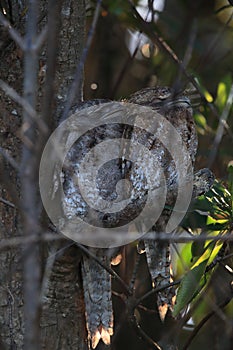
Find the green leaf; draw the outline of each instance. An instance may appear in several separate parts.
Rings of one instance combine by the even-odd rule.
[[[203,240],[199,240],[201,241],[195,241],[192,243],[191,250],[192,254],[192,258],[199,257],[202,255],[205,249],[205,241]]]
[[[222,112],[225,106],[228,96],[232,82],[231,76],[230,75],[226,75],[223,80],[219,83],[217,91],[217,96],[215,102],[216,106],[218,107],[220,112]]]
[[[208,259],[206,259],[200,264],[192,269],[183,277],[182,281],[178,290],[176,301],[173,312],[173,316],[176,317],[185,306],[187,306],[194,296],[196,292],[199,288],[199,284],[204,272],[207,265]]]
[[[193,243],[189,242],[187,243],[183,244],[178,244],[178,247],[179,253],[176,257],[176,261],[173,261],[173,265],[176,267],[175,270],[175,278],[178,279],[182,277],[187,271],[187,269],[191,268],[192,264],[191,244]]]
[[[194,116],[195,123],[197,128],[197,130],[200,134],[204,135],[206,130],[208,129],[207,121],[203,114],[199,113],[196,113]]]
[[[215,241],[213,241],[209,242],[206,246],[206,248],[203,254],[202,255],[195,263],[192,267],[192,269],[200,265],[202,262],[207,260],[208,263],[208,260],[211,255],[216,243]]]
[[[219,252],[223,245],[223,242],[220,242],[218,241],[215,246],[211,253],[208,261],[208,265],[212,263],[217,256]]]
[[[228,220],[226,219],[216,219],[210,216],[207,217],[207,222],[208,230],[215,231],[224,231],[226,228],[228,224]]]
[[[183,278],[179,287],[178,290],[176,301],[173,312],[173,316],[176,317],[184,307],[188,305],[200,290],[204,286],[203,281],[204,274],[210,257],[213,250],[215,246],[215,242],[210,242],[206,248],[205,252],[202,255]]]

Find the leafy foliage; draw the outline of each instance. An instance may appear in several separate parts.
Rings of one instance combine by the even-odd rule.
[[[179,261],[179,275],[183,272],[184,276],[178,289],[176,303],[174,308],[173,315],[176,316],[186,307],[200,297],[201,293],[206,286],[211,274],[211,263],[215,268],[218,256],[224,245],[221,239],[224,235],[231,233],[233,225],[233,165],[231,161],[228,167],[229,176],[227,188],[223,184],[216,180],[212,189],[206,194],[195,200],[191,207],[191,214],[186,217],[182,225],[197,238],[199,234],[200,241],[196,240],[192,243],[187,243],[181,252],[181,258],[183,261]],[[201,239],[206,236],[206,240]],[[189,268],[185,262],[189,263]],[[187,260],[187,255],[190,260]]]

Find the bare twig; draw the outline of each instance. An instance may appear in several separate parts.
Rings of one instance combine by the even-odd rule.
[[[8,152],[8,151],[4,149],[0,146],[0,153],[5,159],[15,170],[19,172],[20,168],[16,161],[11,156]]]
[[[38,36],[35,43],[32,48],[35,52],[39,52],[39,51],[41,48],[46,38],[48,31],[48,25],[45,25],[41,32]]]
[[[133,61],[139,49],[141,40],[142,33],[141,30],[138,34],[138,40],[137,38],[138,43],[136,46],[132,55],[129,55],[126,60],[123,67],[120,72],[114,85],[109,94],[109,98],[114,98],[115,95],[122,80],[130,65]]]
[[[191,82],[198,92],[203,101],[210,109],[215,116],[219,119],[218,113],[213,103],[208,102],[206,98],[195,79],[192,75],[188,73],[184,64],[177,56],[170,46],[155,32],[154,28],[153,23],[149,23],[145,21],[144,20],[138,12],[134,5],[132,1],[128,0],[131,5],[133,13],[137,21],[137,23],[143,32],[147,34],[148,36],[161,50],[163,52],[176,64],[187,79],[187,80]]]
[[[196,70],[200,71],[203,66],[205,69],[206,64],[208,64],[209,59],[212,55],[213,58],[213,53],[216,47],[221,40],[221,38],[224,33],[228,27],[228,26],[232,20],[233,16],[233,13],[232,13],[224,25],[215,36],[213,40],[209,44],[206,50],[204,51],[205,53],[200,59],[195,68],[195,70]],[[219,59],[219,62],[221,62],[221,59]]]
[[[24,39],[20,36],[19,32],[12,27],[10,23],[0,11],[0,22],[8,31],[10,35],[15,42],[23,51],[25,47]]]
[[[194,19],[192,23],[187,46],[184,56],[183,61],[183,67],[186,69],[191,59],[194,45],[197,33],[197,22],[195,18]],[[183,87],[179,85],[181,84],[182,70],[180,66],[179,67],[179,72],[174,87],[175,91],[179,90]]]
[[[130,317],[130,319],[131,323],[139,337],[143,340],[151,347],[154,349],[159,350],[163,350],[158,343],[157,343],[150,337],[146,334],[139,324],[133,312]]]
[[[185,344],[182,349],[183,350],[187,350],[189,347],[191,343],[201,329],[204,325],[210,318],[216,314],[216,310],[213,310],[202,319],[202,320],[195,328],[192,332],[190,336]],[[230,302],[232,298],[230,298],[228,299],[221,304],[217,307],[221,309],[223,308]]]
[[[5,198],[0,197],[0,202],[1,202],[6,205],[12,208],[15,208],[15,205],[9,201],[4,199]]]
[[[215,159],[217,154],[218,148],[222,139],[226,122],[227,119],[229,115],[230,111],[232,107],[233,97],[233,84],[232,84],[226,103],[225,107],[220,118],[218,126],[213,144],[212,148],[211,149],[208,161],[208,167],[211,167]]]
[[[109,94],[109,98],[114,98],[114,97],[121,82],[124,77],[125,74],[131,63],[135,58],[138,51],[140,47],[141,39],[142,35],[142,31],[139,31],[137,34],[137,44],[132,54],[133,55],[129,55],[126,60],[123,67],[120,72],[114,85]],[[148,12],[146,16],[146,20],[148,18],[150,11],[150,9],[148,9]]]
[[[4,162],[0,162],[0,181],[3,185],[4,183],[4,189],[8,194],[14,202],[17,208],[19,208],[19,196],[15,186],[13,186],[11,179],[10,173],[10,169],[9,168],[5,166]]]
[[[145,293],[142,297],[138,298],[134,306],[136,308],[142,301],[146,299],[150,296],[154,294],[156,294],[164,290],[180,284],[181,280],[182,279],[173,282],[170,282],[165,285],[155,288],[151,289],[149,292]]]
[[[82,55],[77,67],[74,77],[74,79],[69,91],[66,103],[63,114],[60,120],[60,122],[64,121],[67,118],[68,114],[76,96],[77,90],[79,92],[82,79],[82,74],[84,66],[90,46],[94,35],[95,29],[99,15],[101,6],[102,0],[97,0],[96,8],[94,14],[92,23],[87,37],[87,41],[82,53]]]
[[[13,237],[11,238],[1,239],[0,246],[0,250],[9,249],[7,248],[12,248],[27,244],[45,242],[58,241],[58,240],[62,241],[66,241],[67,239],[66,240],[65,236],[59,235],[52,233],[44,233],[43,235],[36,237],[33,236],[27,237],[26,238],[22,236]],[[75,244],[73,241],[72,244]]]
[[[49,129],[53,129],[52,116],[52,111],[54,92],[54,83],[56,68],[56,64],[58,53],[58,36],[60,31],[61,23],[61,14],[62,0],[58,1],[54,0],[48,2],[48,25],[49,27],[47,45],[47,63],[46,76],[44,97],[43,101],[42,114],[42,118],[47,125],[48,125]]]
[[[48,129],[45,123],[41,120],[39,116],[35,110],[26,99],[22,97],[11,87],[2,80],[0,78],[0,88],[10,97],[24,109],[28,116],[29,117],[34,121],[35,121],[39,128],[41,132],[46,133],[47,133],[47,129]]]
[[[5,240],[1,240],[0,245],[0,249],[4,249],[9,247],[13,247],[27,243],[36,242],[34,243],[42,242],[46,242],[60,240],[65,240],[69,239],[62,235],[58,235],[53,233],[45,233],[38,237],[27,237],[27,239],[24,237],[19,237],[9,238]],[[210,235],[192,236],[189,237],[185,236],[178,236],[170,235],[166,233],[162,236],[159,237],[159,240],[172,242],[177,243],[184,243],[198,241],[212,240],[215,241],[229,242],[233,241],[233,234],[226,234],[222,236],[208,236]],[[109,238],[109,235],[103,235],[97,237],[99,242],[103,241],[103,243],[106,242],[106,238]],[[147,240],[156,240],[155,235],[147,235]],[[122,235],[119,240],[119,242],[122,241],[122,238],[125,238],[125,234],[122,233]],[[87,245],[90,241],[90,236],[87,235]],[[82,236],[82,242],[85,240]]]
[[[107,266],[103,263],[89,250],[82,245],[77,243],[77,246],[87,255],[94,260],[102,267],[113,277],[122,285],[124,289],[128,296],[132,294],[132,290],[129,287],[120,277],[114,270]]]
[[[39,141],[36,132],[36,122],[32,121],[31,116],[24,107],[23,116],[23,123],[22,128],[26,130],[26,136],[33,144],[33,148],[28,148],[25,142],[22,149],[21,172],[21,204],[23,227],[23,232],[25,239],[24,264],[24,320],[25,324],[24,341],[24,349],[29,350],[33,349],[38,350],[41,348],[40,343],[39,319],[40,311],[40,284],[41,274],[39,262],[40,260],[39,248],[38,244],[27,242],[27,238],[32,236],[36,237],[40,235],[40,228],[39,219],[37,214],[38,200],[38,178],[39,154],[36,154],[36,147]],[[32,110],[36,110],[37,96],[38,57],[35,47],[38,38],[37,33],[38,29],[37,26],[39,5],[38,0],[30,0],[28,7],[28,14],[26,26],[26,31],[24,55],[24,100],[31,106]]]

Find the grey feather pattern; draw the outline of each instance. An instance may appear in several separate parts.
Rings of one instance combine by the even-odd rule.
[[[90,345],[94,350],[101,338],[105,344],[110,345],[110,337],[113,333],[113,317],[112,310],[111,287],[111,278],[108,272],[94,260],[84,255],[83,258],[82,270],[83,280],[84,295],[86,311],[86,315],[89,346]],[[110,260],[103,248],[101,249],[89,248],[101,262],[110,267]]]
[[[129,102],[137,103],[141,105],[149,106],[163,115],[177,130],[186,146],[193,164],[194,164],[198,142],[190,102],[186,96],[172,96],[172,91],[168,88],[164,87],[157,87],[153,88],[147,88],[137,92],[130,97]],[[151,277],[153,287],[158,288],[166,286],[172,281],[171,274],[170,246],[168,242],[161,242],[154,240],[148,240],[144,239],[144,245],[148,267]],[[168,192],[165,205],[173,207],[174,203],[176,190],[176,170],[174,164],[172,165],[171,160],[166,156],[161,160],[162,166],[167,175],[166,180]],[[194,174],[193,183],[193,198],[194,198],[208,191],[211,187],[215,178],[209,169],[202,169]],[[157,301],[160,317],[163,322],[168,309],[173,307],[174,297],[174,288],[166,288],[157,293]],[[169,211],[164,210],[161,216],[153,228],[153,232],[164,233],[167,221],[169,217]],[[160,158],[163,151],[156,143],[152,146],[152,151],[157,152],[157,157]]]
[[[107,130],[104,126],[97,127],[93,132],[89,132],[81,138],[81,142],[75,144],[68,155],[68,161],[71,166],[64,175],[64,210],[68,218],[77,215],[84,218],[93,214],[83,200],[72,181],[72,173],[78,173],[78,164],[83,154],[100,142],[110,133],[112,138],[123,138],[145,141],[146,145],[158,158],[166,175],[166,180],[168,189],[166,205],[173,206],[176,195],[176,169],[168,153],[164,152],[159,143],[154,142],[153,136],[150,140],[138,130],[131,128],[127,129],[118,124]],[[82,266],[83,283],[89,346],[95,348],[101,338],[105,344],[110,344],[110,337],[113,333],[113,320],[111,290],[111,277],[107,271],[91,258],[84,256]],[[120,225],[139,213],[144,203],[146,189],[145,180],[146,176],[156,176],[152,174],[142,174],[137,166],[129,166],[125,160],[127,156],[123,140],[120,155],[122,159],[121,164],[112,162],[104,170],[99,178],[99,187],[101,195],[108,201],[115,199],[116,194],[115,190],[116,184],[122,178],[129,178],[133,188],[133,204],[119,214],[102,215],[94,213],[93,220],[99,222],[108,227],[112,227],[116,224]],[[171,99],[171,92],[169,88],[158,88],[143,89],[131,96],[127,103],[139,104],[158,111],[176,128],[187,148],[192,161],[194,163],[197,147],[197,138],[192,114],[192,110],[187,98],[179,97],[176,101]],[[144,240],[148,267],[155,287],[162,287],[171,281],[170,270],[170,258],[169,245],[155,241]],[[212,174],[208,169],[200,171],[194,179],[194,197],[208,190],[214,180]],[[168,308],[172,306],[173,290],[169,288],[158,293],[158,305],[161,317],[164,318]],[[104,249],[89,248],[104,265],[110,266],[110,258]],[[165,212],[153,228],[154,232],[163,232],[169,215]],[[82,109],[98,104],[102,105],[103,101],[87,101],[81,107]],[[105,120],[103,115],[103,125]],[[157,173],[157,178],[161,175]]]

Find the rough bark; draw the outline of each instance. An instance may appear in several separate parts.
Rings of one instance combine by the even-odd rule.
[[[84,1],[36,1],[39,7],[38,21],[34,28],[39,34],[48,22],[48,47],[55,38],[52,51],[43,46],[38,52],[38,57],[34,61],[33,76],[27,72],[27,65],[30,60],[29,45],[28,54],[13,41],[6,27],[1,33],[1,79],[15,89],[33,107],[42,112],[43,121],[48,127],[44,135],[25,113],[23,118],[22,108],[1,90],[0,95],[0,133],[1,147],[9,153],[11,157],[0,155],[1,171],[0,200],[0,239],[9,239],[15,236],[25,236],[25,244],[5,250],[0,248],[0,266],[1,274],[0,297],[0,349],[7,349],[79,349],[86,349],[85,341],[86,333],[84,323],[83,297],[79,269],[79,253],[77,247],[63,249],[68,243],[64,241],[57,245],[53,242],[49,244],[26,244],[27,238],[43,235],[46,228],[40,221],[41,206],[38,191],[37,171],[41,152],[54,120],[58,120],[62,112],[72,78],[80,58],[84,44],[85,6]],[[6,18],[23,36],[27,32],[28,10],[33,2],[16,1],[3,2],[7,13]],[[32,148],[26,141],[23,127],[29,122],[32,132],[28,136],[34,144]],[[35,97],[31,98],[29,87],[33,80],[39,85],[37,90],[34,85]],[[18,173],[17,165],[28,164],[29,175],[25,167]],[[54,17],[53,22],[47,18],[49,10]],[[77,93],[77,101],[82,97],[81,88]],[[24,193],[24,200],[19,201],[22,189]],[[59,40],[55,37],[60,24]],[[28,74],[28,81],[25,80],[24,74]],[[43,76],[47,67],[47,77]],[[28,320],[25,324],[25,311]],[[57,255],[57,250],[63,250]],[[52,81],[55,74],[55,83]],[[29,315],[30,309],[34,311]],[[25,339],[25,326],[27,334]],[[1,11],[3,6],[1,1]]]

